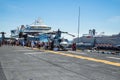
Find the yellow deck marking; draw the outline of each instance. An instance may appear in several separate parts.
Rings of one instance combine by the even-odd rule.
[[[66,53],[68,54],[65,53],[52,51],[48,50],[43,50],[46,52],[55,53],[53,54],[58,54],[62,55],[76,58],[83,59],[91,61],[98,62],[111,65],[120,67],[120,63],[110,61],[99,59],[88,57],[78,55],[70,54]],[[34,48],[32,49],[36,49],[38,50],[40,49]]]
[[[111,65],[120,67],[120,63],[108,61],[106,60],[99,59],[88,57],[78,55],[70,54],[66,53],[68,54],[60,52],[50,51],[47,50],[46,52],[55,53],[53,54],[58,54],[71,57],[82,59],[88,60],[96,62],[98,62]]]

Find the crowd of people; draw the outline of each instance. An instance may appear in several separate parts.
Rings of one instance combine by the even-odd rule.
[[[46,50],[60,50],[58,49],[62,46],[56,46],[55,47],[54,42],[50,41],[52,42],[43,42],[31,40],[31,41],[17,40],[5,40],[7,41],[2,41],[4,42],[0,41],[0,46],[5,45],[16,46],[20,46],[25,47],[23,46],[34,48],[40,48],[38,49],[43,48]],[[72,50],[75,51],[76,51],[76,43],[73,43],[71,46]]]

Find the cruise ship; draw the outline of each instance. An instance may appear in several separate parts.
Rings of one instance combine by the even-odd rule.
[[[31,25],[27,25],[25,29],[22,31],[25,33],[32,35],[36,34],[40,34],[48,32],[51,30],[51,27],[49,27],[43,23],[45,22],[42,21],[42,19],[38,19],[34,21]],[[21,27],[23,28],[25,27]]]
[[[19,29],[19,26],[17,29],[11,30],[11,37],[14,38],[19,38],[21,34],[22,35],[26,34],[29,36],[27,37],[32,37],[33,36],[34,37],[44,33],[46,33],[50,31],[51,31],[51,27],[48,26],[44,24],[43,20],[39,18],[40,19],[35,20],[32,24],[24,26],[25,25],[21,25]]]

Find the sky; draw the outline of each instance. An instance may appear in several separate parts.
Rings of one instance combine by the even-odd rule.
[[[59,29],[63,31],[68,32],[77,36],[78,32],[78,24],[79,6],[80,8],[80,31],[79,35],[82,36],[82,34],[88,34],[89,29],[96,29],[96,31],[99,35],[102,31],[103,32],[107,35],[118,34],[120,31],[120,0],[0,0],[0,32],[4,31],[4,32],[8,33],[6,35],[7,37],[10,33],[10,30],[15,29],[21,25],[28,25],[34,22],[37,18],[41,18],[44,22],[47,25],[53,28],[52,29],[52,30],[56,30]]]

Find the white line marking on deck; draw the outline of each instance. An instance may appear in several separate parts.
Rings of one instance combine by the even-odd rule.
[[[108,58],[120,60],[120,58],[114,57],[106,57]]]

